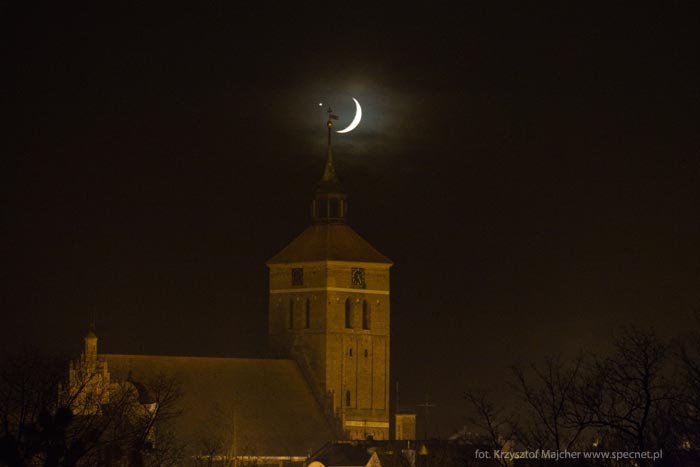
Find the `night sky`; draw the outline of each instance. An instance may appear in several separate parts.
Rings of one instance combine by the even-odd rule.
[[[400,379],[402,407],[408,410],[429,394],[442,436],[459,427],[466,412],[462,391],[479,385],[503,392],[509,365],[539,360],[546,354],[605,349],[621,324],[653,326],[664,336],[685,332],[700,311],[700,53],[697,17],[692,10],[552,10],[471,4],[460,11],[332,4],[304,9],[296,4],[286,11],[260,5],[246,9],[157,7],[109,7],[4,10],[9,38],[3,66],[3,106],[12,124],[5,127],[2,163],[2,255],[5,265],[0,343],[10,349],[24,342],[74,354],[94,318],[102,352],[227,356],[264,356],[267,330],[267,261],[309,224],[309,204],[325,161],[325,113],[319,102],[332,105],[344,127],[353,117],[353,96],[363,105],[364,118],[357,130],[333,139],[337,172],[348,192],[351,226],[396,264],[392,270],[392,380]]]

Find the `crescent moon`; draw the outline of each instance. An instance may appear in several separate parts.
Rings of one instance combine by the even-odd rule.
[[[337,133],[346,133],[351,131],[356,128],[359,124],[361,120],[362,116],[362,110],[360,105],[358,101],[354,97],[352,98],[356,105],[356,113],[354,118],[348,127],[342,130],[338,130]]]

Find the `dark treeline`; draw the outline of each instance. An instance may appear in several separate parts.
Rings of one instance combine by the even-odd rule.
[[[486,437],[490,449],[519,452],[561,452],[600,453],[588,455],[629,456],[621,459],[570,459],[566,461],[556,461],[556,465],[645,466],[683,466],[700,465],[700,332],[690,339],[670,341],[663,340],[650,330],[625,328],[615,337],[613,350],[607,354],[581,354],[571,359],[553,356],[527,366],[513,366],[508,383],[517,400],[512,407],[497,403],[484,391],[468,391],[466,397],[472,409],[470,420]],[[524,466],[554,465],[555,460],[542,458],[541,454],[535,458],[518,460],[515,464]],[[647,460],[639,453],[650,452]],[[507,465],[506,460],[498,460],[501,465]]]
[[[617,333],[612,351],[606,354],[582,354],[570,359],[554,356],[526,366],[513,366],[508,383],[517,402],[512,406],[496,403],[486,392],[472,391],[465,393],[472,409],[471,421],[481,432],[461,439],[431,445],[429,455],[415,457],[416,465],[422,467],[449,467],[453,465],[493,465],[531,467],[542,465],[613,466],[700,466],[700,329],[690,339],[669,341],[660,338],[653,331],[629,328]],[[181,392],[176,378],[161,374],[138,384],[128,382],[110,383],[109,403],[92,410],[97,404],[86,395],[94,391],[93,372],[69,385],[66,379],[67,362],[32,352],[20,352],[0,359],[0,464],[14,467],[37,466],[53,467],[92,466],[166,467],[184,464],[183,446],[169,431],[169,421],[178,415]],[[513,453],[532,452],[629,453],[630,458],[615,459],[605,458],[556,461],[542,457],[514,460],[503,458],[478,459],[476,449]],[[396,460],[386,454],[382,464],[405,466],[409,459],[395,453]],[[214,448],[193,460],[195,465],[212,465]],[[637,458],[646,452],[650,458]]]
[[[102,404],[94,401],[96,374],[92,373],[70,385],[67,376],[69,363],[36,350],[25,350],[4,355],[0,361],[0,465],[14,467],[38,466],[47,467],[105,467],[109,466],[140,467],[172,467],[182,458],[182,447],[168,430],[168,421],[179,414],[178,404],[181,394],[177,379],[160,373],[137,387],[128,381],[109,385],[108,403]]]

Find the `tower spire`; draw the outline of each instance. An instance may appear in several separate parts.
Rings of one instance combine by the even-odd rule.
[[[327,111],[329,115],[327,123],[328,140],[327,145],[327,157],[323,175],[322,177],[322,181],[327,182],[338,182],[336,173],[333,165],[332,148],[332,143],[331,138],[332,134],[333,122],[334,119],[338,120],[338,116],[334,114],[330,106]]]
[[[331,135],[332,137],[333,120],[337,120],[338,116],[334,114],[330,106],[327,111],[328,112],[327,129],[327,156],[323,174],[321,179],[318,183],[312,207],[312,218],[315,223],[344,223],[347,215],[347,205],[346,196],[338,178],[333,163],[332,144]]]

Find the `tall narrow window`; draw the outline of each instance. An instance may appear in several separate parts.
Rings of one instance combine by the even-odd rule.
[[[305,327],[306,329],[310,328],[310,316],[311,308],[310,301],[307,297],[305,309]]]
[[[345,328],[349,329],[353,327],[352,324],[352,304],[350,298],[348,298],[345,302]]]
[[[349,390],[347,390],[346,393],[346,406],[349,407],[351,406],[351,394]]]
[[[363,300],[362,309],[362,328],[366,330],[370,329],[370,308],[368,302],[365,300]]]
[[[289,329],[293,329],[294,315],[294,303],[293,299],[290,299],[289,303],[288,316],[287,324]]]

